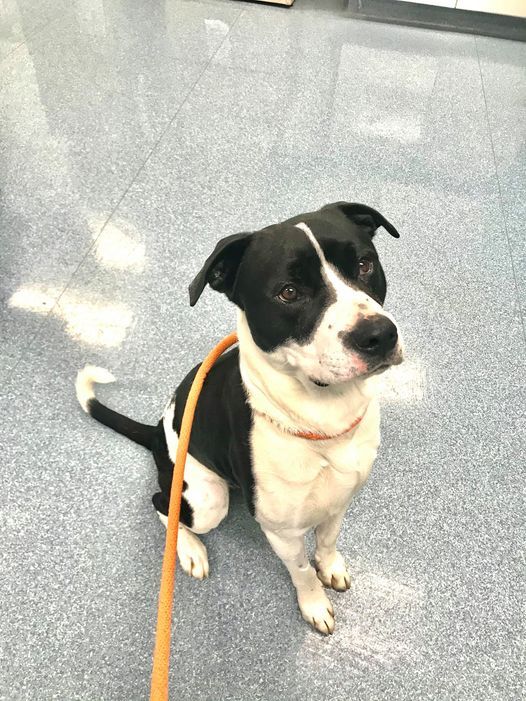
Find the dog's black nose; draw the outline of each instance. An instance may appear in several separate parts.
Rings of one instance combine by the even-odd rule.
[[[396,325],[389,319],[385,316],[379,314],[374,316],[363,319],[357,324],[353,330],[345,334],[343,338],[344,345],[349,348],[357,350],[361,353],[373,356],[384,357],[395,347],[398,339],[398,333]]]

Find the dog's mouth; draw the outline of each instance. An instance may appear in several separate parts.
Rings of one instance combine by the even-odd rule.
[[[309,378],[311,382],[317,386],[322,388],[327,387],[330,385],[328,384],[312,378]]]
[[[387,363],[385,363],[380,365],[375,368],[369,373],[367,374],[371,375],[380,374],[384,372],[391,367],[391,364]]]
[[[371,369],[367,374],[368,376],[377,375],[381,374],[390,368],[403,362],[403,351],[398,347],[395,351],[388,359],[373,367]]]
[[[375,365],[363,372],[357,375],[351,377],[343,376],[336,378],[333,383],[324,382],[313,377],[309,377],[310,382],[320,388],[326,388],[332,385],[337,384],[361,377],[364,378],[381,374],[393,366],[400,364],[403,360],[403,355],[401,352],[397,352],[385,361],[377,365]]]
[[[366,374],[369,376],[378,375],[384,372],[390,368],[403,362],[403,353],[401,349],[397,348],[393,354],[385,361],[374,367]]]

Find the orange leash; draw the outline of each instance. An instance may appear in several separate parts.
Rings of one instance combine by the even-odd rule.
[[[188,395],[183,416],[174,466],[169,507],[169,513],[159,595],[156,634],[150,693],[150,701],[168,701],[169,683],[169,666],[172,614],[179,518],[183,484],[184,471],[196,405],[206,377],[216,361],[229,347],[238,342],[237,334],[233,332],[225,338],[210,352],[201,365],[195,377]]]

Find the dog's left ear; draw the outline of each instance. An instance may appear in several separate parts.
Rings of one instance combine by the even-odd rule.
[[[240,233],[226,237],[218,242],[212,254],[208,257],[200,271],[189,286],[190,305],[195,306],[207,283],[216,291],[224,293],[231,299],[239,265],[251,238],[252,233]]]
[[[375,234],[377,229],[381,226],[392,236],[396,238],[400,237],[399,233],[395,227],[378,211],[366,205],[357,203],[338,202],[322,208],[324,209],[337,208],[350,220],[359,225],[369,230],[372,238]]]

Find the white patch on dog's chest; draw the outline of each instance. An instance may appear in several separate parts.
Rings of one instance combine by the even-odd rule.
[[[251,438],[255,492],[256,518],[264,528],[280,529],[287,528],[312,528],[346,507],[355,492],[360,488],[367,478],[375,458],[379,442],[379,413],[377,407],[370,407],[366,419],[349,437],[328,441],[312,441],[287,435],[263,417],[255,417]]]

